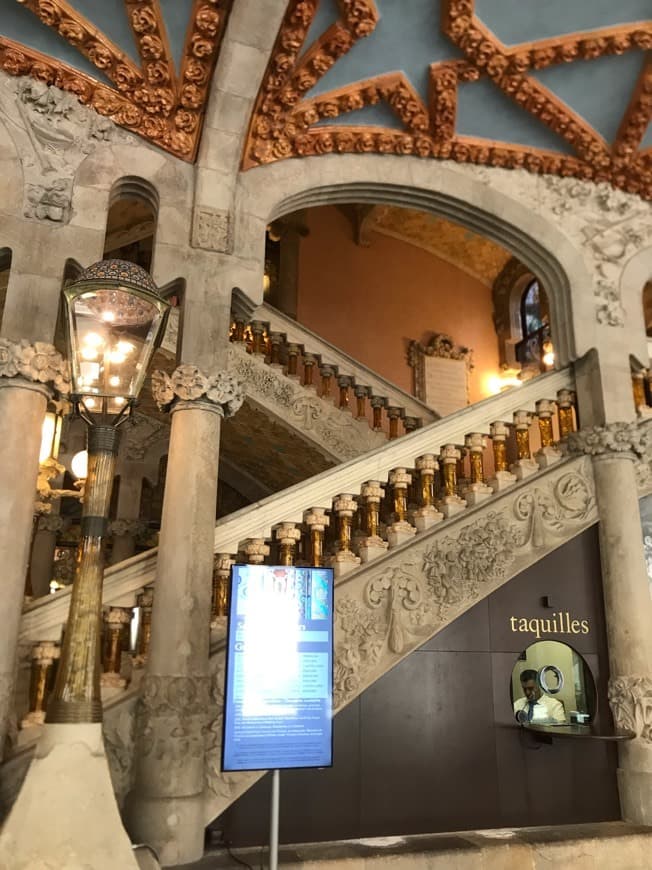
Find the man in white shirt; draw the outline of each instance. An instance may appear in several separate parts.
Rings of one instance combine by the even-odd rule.
[[[566,718],[563,706],[559,701],[548,695],[542,693],[537,680],[537,672],[532,669],[526,669],[520,675],[520,680],[523,691],[524,697],[516,700],[513,706],[517,719],[524,724],[566,724]]]

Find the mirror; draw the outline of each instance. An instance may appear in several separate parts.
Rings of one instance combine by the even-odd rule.
[[[510,685],[510,698],[515,717],[522,724],[544,726],[576,725],[588,727],[595,716],[596,704],[596,691],[592,674],[582,656],[569,646],[561,642],[545,640],[534,643],[520,655],[513,668]]]

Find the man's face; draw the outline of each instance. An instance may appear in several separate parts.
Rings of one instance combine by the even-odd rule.
[[[522,684],[523,691],[528,701],[534,701],[538,700],[541,696],[541,691],[540,689],[534,680],[528,680]]]

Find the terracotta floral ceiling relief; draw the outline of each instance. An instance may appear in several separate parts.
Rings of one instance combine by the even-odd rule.
[[[178,70],[173,59],[159,0],[123,0],[125,11],[138,51],[140,63],[136,63],[65,0],[17,0],[43,23],[56,32],[97,68],[102,77],[112,83],[108,86],[58,60],[0,35],[0,69],[12,75],[28,75],[73,93],[84,103],[93,107],[96,111],[184,160],[194,160],[199,140],[207,94],[232,0],[194,0],[187,27],[181,63]]]
[[[652,22],[647,21],[572,34],[506,47],[475,15],[475,0],[442,0],[441,30],[463,54],[465,58],[430,65],[430,92],[427,106],[402,73],[390,73],[357,82],[310,99],[308,94],[322,76],[361,39],[374,31],[379,17],[373,0],[339,0],[340,18],[299,56],[320,0],[291,0],[255,106],[243,159],[244,169],[286,158],[338,152],[411,154],[548,173],[609,182],[628,191],[652,199],[652,149],[640,149],[652,112],[652,51],[648,56],[623,115],[615,141],[610,145],[589,124],[536,79],[531,73],[564,63],[575,64],[605,56],[652,48]],[[488,77],[502,92],[568,144],[575,154],[569,156],[542,149],[456,134],[458,85]],[[337,116],[384,101],[403,123],[403,131],[369,126],[337,125]]]

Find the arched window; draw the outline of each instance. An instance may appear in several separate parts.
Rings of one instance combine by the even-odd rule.
[[[104,257],[120,259],[135,263],[148,271],[151,269],[159,203],[157,191],[144,179],[128,176],[119,180],[113,187],[110,195],[104,247]]]
[[[533,368],[538,366],[541,371],[545,371],[551,368],[554,363],[554,356],[550,334],[549,314],[547,297],[538,280],[534,278],[527,285],[522,293],[520,301],[520,319],[522,340],[516,344],[516,359],[525,368]]]
[[[526,338],[534,334],[548,323],[547,301],[544,293],[541,292],[540,286],[538,280],[534,279],[528,285],[522,295],[520,308],[521,318],[521,326],[523,338]]]
[[[523,379],[548,370],[554,366],[554,353],[551,339],[549,302],[545,290],[535,275],[523,264],[513,257],[503,269],[495,281],[492,290],[494,309],[494,323],[498,340],[501,364],[505,369],[520,370],[519,378]]]

